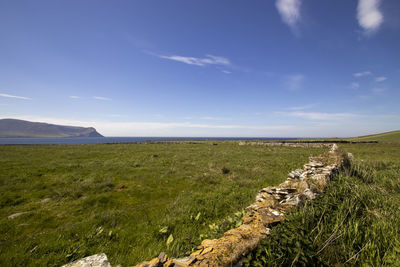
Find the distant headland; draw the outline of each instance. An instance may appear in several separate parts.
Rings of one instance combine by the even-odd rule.
[[[95,128],[91,127],[87,127],[67,126],[51,124],[39,122],[34,122],[22,120],[12,119],[0,119],[0,137],[23,137],[27,138],[32,137],[48,138],[73,137],[104,137],[97,132]]]

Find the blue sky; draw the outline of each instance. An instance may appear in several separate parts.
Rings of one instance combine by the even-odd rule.
[[[0,2],[0,118],[15,118],[71,125],[93,126],[106,136],[183,136],[312,137],[353,136],[400,129],[400,0],[333,0],[329,1],[313,0],[213,0],[191,1],[184,0],[84,1],[19,1],[5,0]]]

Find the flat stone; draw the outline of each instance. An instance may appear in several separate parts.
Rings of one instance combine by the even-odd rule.
[[[160,262],[165,263],[168,259],[167,254],[166,256],[165,252],[161,252],[158,257],[160,261]]]
[[[162,266],[162,263],[161,263],[159,258],[158,257],[153,259],[149,262],[149,267],[157,267]]]
[[[79,260],[67,264],[62,266],[63,267],[111,267],[111,264],[110,264],[106,255],[107,254],[102,253],[101,254],[97,254],[83,258]]]
[[[280,212],[276,211],[272,211],[271,213],[276,216],[280,216],[282,214]]]
[[[307,199],[312,200],[316,198],[316,194],[309,189],[305,189],[307,190],[304,190],[303,195],[305,195]]]
[[[39,202],[44,203],[51,201],[51,198],[46,198],[44,199],[43,199]]]
[[[289,177],[295,179],[296,179],[300,178],[301,174],[305,171],[301,169],[297,169],[293,171],[288,174]]]
[[[212,251],[213,249],[213,247],[208,247],[204,249],[201,254],[206,254]]]
[[[8,219],[13,219],[18,217],[24,214],[27,214],[29,212],[18,212],[20,213],[16,213],[8,216]]]

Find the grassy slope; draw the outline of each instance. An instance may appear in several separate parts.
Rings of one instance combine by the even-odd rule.
[[[390,132],[378,134],[364,136],[351,138],[348,140],[357,141],[371,141],[390,142],[394,142],[399,143],[400,141],[400,131],[393,131],[391,132]]]
[[[215,146],[208,144],[140,144],[21,146],[0,146],[0,266],[57,266],[88,255],[104,252],[108,255],[113,265],[120,264],[127,266],[155,256],[162,250],[173,256],[184,256],[204,238],[214,238],[237,223],[242,214],[230,215],[241,210],[253,201],[256,193],[260,188],[281,182],[289,171],[303,166],[310,154],[320,154],[324,149],[309,149],[280,147],[240,146],[233,142],[225,142]],[[6,218],[12,214],[25,211],[30,212],[13,219]],[[174,240],[167,246],[166,241],[171,235]],[[229,169],[229,173],[222,173],[223,166]],[[46,198],[52,198],[47,202],[40,202]]]
[[[398,222],[400,215],[400,144],[383,144],[349,144],[340,146],[355,155],[356,161],[346,175],[342,175],[336,178],[324,195],[315,201],[306,203],[304,207],[299,208],[288,215],[286,221],[272,230],[272,236],[264,240],[262,245],[252,254],[247,257],[244,265],[251,266],[287,266],[291,265],[324,266],[339,266],[346,264],[357,266],[400,266],[400,226]]]

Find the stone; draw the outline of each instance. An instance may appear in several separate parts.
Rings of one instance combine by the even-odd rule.
[[[213,249],[213,247],[208,247],[204,249],[201,253],[202,255],[205,254],[206,254],[212,251]]]
[[[24,214],[27,214],[29,212],[18,212],[20,213],[16,213],[8,216],[8,219],[14,219]]]
[[[304,171],[304,170],[301,169],[297,169],[295,170],[291,172],[290,172],[288,176],[291,178],[295,179],[299,179],[300,177]]]
[[[337,152],[339,148],[338,147],[336,144],[333,144],[331,148],[330,152],[333,153]]]
[[[165,263],[168,259],[167,255],[163,252],[161,252],[158,257],[161,263]]]
[[[312,200],[316,198],[316,194],[309,189],[305,189],[307,190],[304,190],[302,194],[306,196],[307,199]]]
[[[169,259],[164,265],[164,266],[169,267],[173,267],[174,265],[174,263],[172,259]]]
[[[276,216],[280,216],[282,214],[277,211],[272,211],[271,213]]]
[[[161,267],[163,265],[158,257],[153,259],[148,263],[149,265],[149,267]]]
[[[43,199],[39,202],[44,203],[51,201],[51,198],[46,198],[44,199]]]
[[[174,265],[172,266],[177,267],[185,267],[189,265],[189,261],[190,262],[193,260],[188,257],[184,257],[186,258],[174,259],[173,261]]]
[[[91,256],[86,257],[68,264],[61,266],[64,267],[111,267],[111,264],[110,264],[106,255],[107,254],[101,253],[100,254],[96,254]]]

